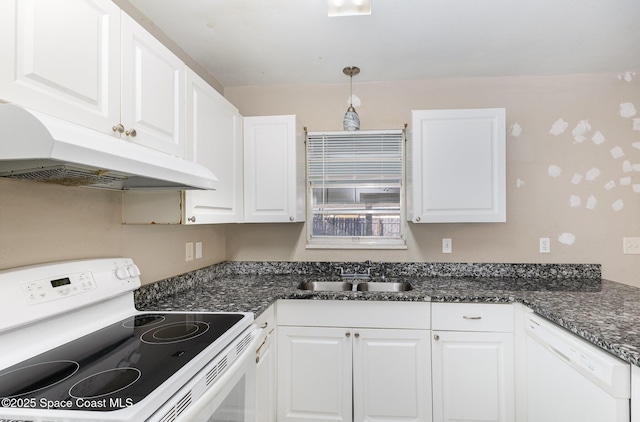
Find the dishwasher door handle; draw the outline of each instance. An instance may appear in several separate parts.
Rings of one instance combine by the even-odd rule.
[[[569,364],[571,364],[572,360],[567,356],[551,345],[550,344],[546,344],[548,350],[550,351],[557,356],[565,361]]]

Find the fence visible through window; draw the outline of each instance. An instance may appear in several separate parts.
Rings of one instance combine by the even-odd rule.
[[[309,133],[307,137],[307,154],[308,206],[310,217],[308,228],[309,242],[319,241],[325,243],[366,242],[370,244],[392,242],[404,244],[403,191],[404,136],[402,131],[388,131]]]

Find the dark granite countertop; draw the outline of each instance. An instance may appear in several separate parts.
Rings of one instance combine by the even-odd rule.
[[[388,277],[383,281],[409,281],[413,287],[412,291],[396,293],[358,292],[313,292],[296,289],[301,280],[336,279],[325,275],[336,273],[322,268],[320,272],[287,270],[265,270],[264,263],[260,271],[250,270],[236,264],[216,266],[144,286],[136,292],[136,305],[140,310],[189,311],[247,311],[259,315],[278,299],[327,300],[419,301],[432,302],[463,302],[522,303],[541,315],[632,364],[640,367],[640,289],[599,278],[599,266],[588,265],[577,269],[575,265],[569,265],[565,268],[556,266],[527,267],[529,271],[520,272],[500,267],[492,269],[500,276],[488,276],[476,266],[467,267],[462,271],[452,271],[447,267],[430,273],[424,267],[417,273],[397,271],[400,275]],[[508,267],[517,264],[503,264]]]

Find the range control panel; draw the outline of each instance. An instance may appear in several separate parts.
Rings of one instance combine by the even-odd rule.
[[[82,273],[70,274],[61,278],[51,279],[49,278],[30,282],[22,284],[22,290],[28,303],[33,304],[55,300],[67,296],[79,294],[92,289],[96,289],[96,282],[91,272],[80,272]]]
[[[140,274],[138,267],[134,263],[119,261],[115,261],[110,269],[106,271],[84,271],[73,273],[66,273],[62,275],[51,276],[46,278],[28,281],[21,284],[21,289],[28,304],[33,305],[81,294],[98,288],[96,280],[100,280],[107,284],[125,286],[131,282],[137,281]]]
[[[141,286],[139,269],[130,258],[101,258],[81,260],[54,262],[4,270],[0,270],[0,288],[2,292],[0,299],[0,332],[41,320],[50,320],[77,309],[108,301],[114,298],[122,298],[133,307],[133,291]]]

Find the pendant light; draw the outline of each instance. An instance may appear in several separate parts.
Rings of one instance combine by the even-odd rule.
[[[350,90],[349,107],[343,119],[343,127],[345,131],[356,131],[360,129],[360,120],[358,115],[355,109],[352,104],[353,95],[352,90],[352,80],[353,76],[360,73],[360,68],[353,66],[343,68],[344,74],[350,77]]]

